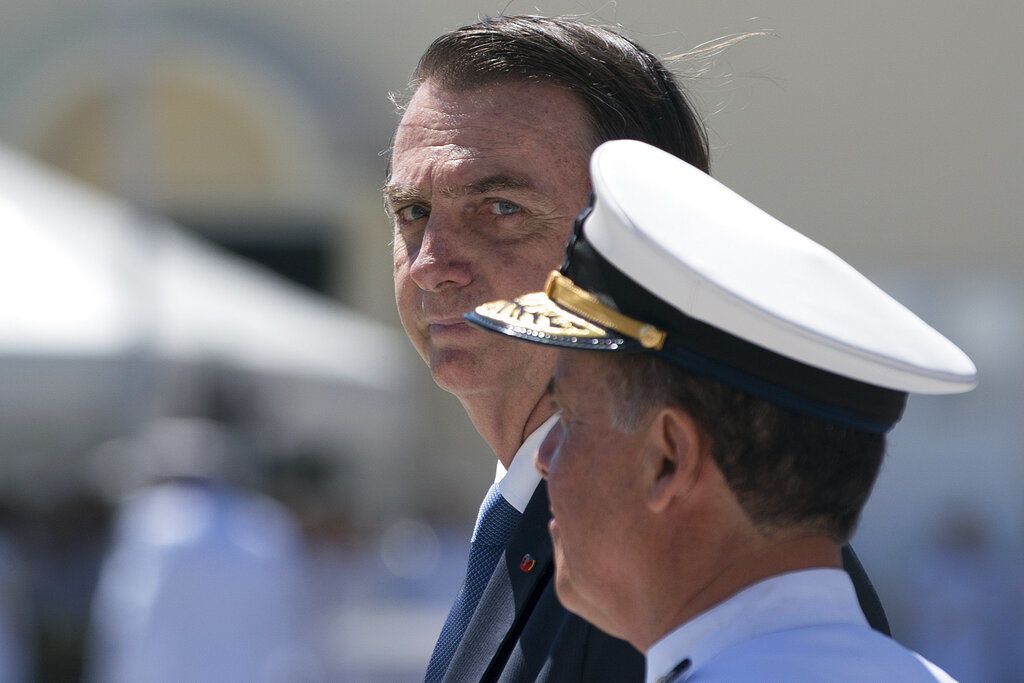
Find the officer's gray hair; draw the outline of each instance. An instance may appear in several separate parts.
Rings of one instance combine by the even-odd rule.
[[[709,440],[712,457],[747,515],[764,531],[798,527],[812,533],[822,533],[842,543],[850,538],[878,473],[885,447],[885,436],[858,431],[787,410],[719,382],[695,376],[662,359],[641,354],[610,357],[609,388],[618,401],[613,413],[615,425],[628,432],[642,428],[658,409],[671,405],[688,411]]]

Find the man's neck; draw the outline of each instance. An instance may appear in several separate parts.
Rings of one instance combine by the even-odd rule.
[[[817,536],[802,536],[768,541],[751,548],[732,553],[718,553],[718,561],[695,562],[692,554],[688,563],[664,563],[658,582],[663,590],[646,590],[647,603],[642,609],[646,614],[642,625],[637,620],[638,630],[627,637],[635,647],[645,652],[656,642],[674,629],[752,585],[772,576],[805,569],[842,566],[840,546],[828,538]],[[684,571],[689,577],[680,576],[680,566],[688,566],[695,571]]]
[[[542,393],[531,402],[512,402],[508,396],[495,396],[477,395],[459,399],[477,431],[493,450],[497,458],[507,470],[510,467],[513,459],[525,439],[544,423],[555,411],[554,406],[546,394]]]

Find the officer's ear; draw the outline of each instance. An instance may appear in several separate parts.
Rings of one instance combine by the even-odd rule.
[[[649,427],[645,445],[643,469],[647,494],[647,506],[654,514],[664,512],[678,500],[686,496],[699,480],[704,460],[708,456],[705,436],[690,413],[678,407],[664,405],[657,413]]]

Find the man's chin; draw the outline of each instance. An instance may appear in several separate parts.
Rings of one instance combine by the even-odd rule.
[[[584,618],[589,618],[585,606],[579,599],[573,585],[572,578],[569,572],[565,569],[564,562],[561,563],[556,560],[555,577],[555,586],[556,594],[559,600],[566,609]]]
[[[554,518],[549,523],[549,531],[552,537],[553,555],[555,566],[555,587],[557,596],[562,604],[571,611],[576,612],[573,606],[577,601],[575,592],[573,588],[572,576],[561,545],[561,541]]]
[[[625,639],[625,635],[620,628],[620,624],[609,618],[606,609],[609,605],[604,601],[610,599],[610,595],[602,595],[601,601],[590,601],[579,591],[570,572],[564,569],[564,562],[559,563],[556,556],[555,579],[555,592],[560,602],[564,608],[601,629],[606,633],[617,638]]]
[[[431,353],[429,363],[433,379],[440,388],[457,396],[462,396],[486,389],[489,382],[485,369],[481,364],[480,359],[475,353],[462,349],[435,350]]]

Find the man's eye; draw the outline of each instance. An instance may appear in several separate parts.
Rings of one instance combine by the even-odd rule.
[[[491,207],[494,214],[506,216],[509,215],[513,215],[522,211],[520,206],[512,202],[501,200],[492,202]]]
[[[422,219],[430,213],[424,206],[417,204],[413,204],[399,209],[396,213],[399,219],[405,222],[411,222]]]

